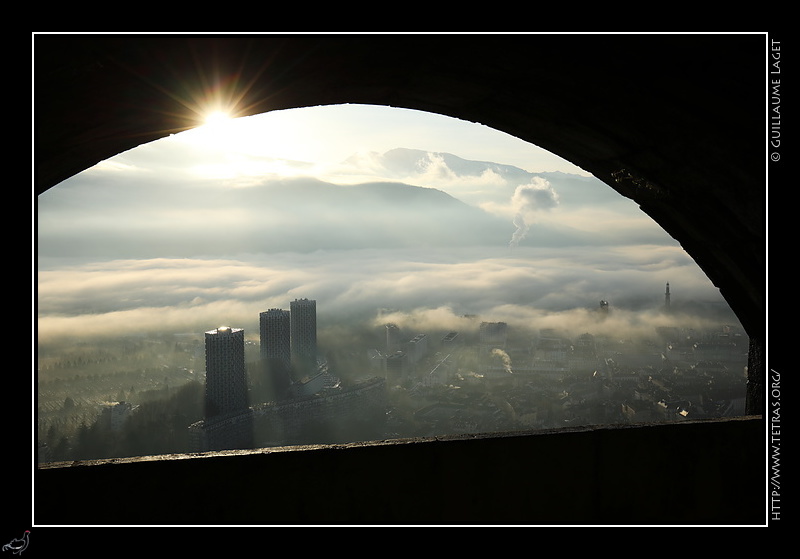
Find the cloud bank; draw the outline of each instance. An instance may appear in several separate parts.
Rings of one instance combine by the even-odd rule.
[[[293,298],[317,299],[320,328],[354,320],[371,323],[379,308],[397,309],[393,315],[380,317],[413,330],[472,328],[470,314],[527,328],[568,327],[572,333],[595,328],[631,333],[665,323],[659,310],[666,282],[671,284],[673,304],[723,315],[730,312],[716,289],[682,249],[634,205],[592,177],[550,173],[532,173],[513,166],[462,159],[450,154],[405,149],[362,153],[310,177],[311,166],[243,154],[221,179],[224,158],[194,151],[187,157],[174,142],[163,152],[149,145],[109,161],[68,181],[39,197],[37,212],[37,331],[39,344],[82,337],[167,332],[201,332],[222,324],[237,325],[256,338],[258,313],[271,307],[286,308]],[[609,301],[614,312],[599,326],[595,310],[600,300]],[[214,174],[198,175],[198,169],[212,167]]]
[[[663,324],[660,308],[665,282],[670,281],[674,303],[701,311],[704,304],[718,310],[724,306],[715,289],[679,249],[672,247],[639,246],[620,251],[588,251],[579,267],[559,251],[524,248],[509,254],[477,254],[472,251],[429,251],[424,255],[408,250],[368,250],[324,251],[302,254],[247,255],[236,259],[180,259],[120,260],[39,270],[38,333],[40,343],[84,336],[116,336],[147,333],[200,332],[224,324],[235,324],[256,337],[258,313],[271,307],[286,308],[292,299],[306,297],[318,300],[319,324],[332,326],[353,321],[371,323],[380,308],[396,309],[395,314],[382,316],[380,320],[397,323],[411,329],[459,329],[470,327],[464,315],[479,315],[482,320],[503,321],[528,328],[558,327],[581,330],[597,322],[596,309],[601,299],[610,301],[614,313],[604,328],[641,327],[644,316]]]

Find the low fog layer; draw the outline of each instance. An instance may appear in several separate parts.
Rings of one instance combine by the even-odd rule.
[[[638,246],[623,251],[591,250],[582,255],[585,268],[574,266],[572,259],[552,250],[521,249],[513,256],[477,257],[454,251],[435,251],[421,257],[413,251],[392,250],[324,251],[305,254],[275,254],[236,259],[175,259],[119,260],[39,272],[39,336],[42,343],[51,336],[96,335],[209,329],[220,324],[248,325],[254,334],[258,313],[271,307],[286,308],[293,298],[316,298],[323,322],[346,317],[371,318],[380,307],[397,309],[416,319],[436,316],[450,320],[463,314],[478,314],[486,320],[508,321],[569,315],[579,323],[586,319],[585,310],[597,308],[601,299],[610,301],[615,317],[636,311],[660,311],[665,280],[672,282],[675,307],[716,308],[721,304],[717,293],[677,248]]]
[[[317,299],[320,329],[353,320],[369,324],[381,307],[397,310],[380,318],[420,331],[432,320],[458,331],[468,315],[536,328],[565,327],[574,335],[596,328],[599,300],[609,301],[612,312],[601,327],[622,335],[668,324],[661,310],[666,282],[671,283],[673,307],[697,315],[734,320],[716,289],[681,247],[634,205],[594,178],[560,173],[534,173],[496,163],[465,160],[449,154],[399,149],[382,154],[362,153],[323,173],[308,176],[311,167],[297,163],[260,160],[249,163],[271,163],[274,172],[242,173],[219,178],[194,174],[198,166],[162,167],[179,147],[170,144],[157,162],[153,150],[127,154],[66,181],[38,198],[38,335],[40,344],[77,337],[162,332],[200,332],[225,323],[245,328],[251,338],[257,338],[258,313],[272,307],[287,308],[291,300],[304,297]]]

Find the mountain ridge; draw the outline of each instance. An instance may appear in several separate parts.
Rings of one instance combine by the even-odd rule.
[[[508,246],[517,229],[511,215],[513,194],[519,186],[530,186],[533,177],[549,177],[553,173],[531,173],[517,167],[484,161],[471,161],[449,153],[396,147],[383,154],[374,153],[371,162],[388,168],[378,178],[340,184],[314,176],[267,176],[247,186],[207,185],[200,189],[190,183],[167,187],[161,182],[134,184],[116,190],[115,198],[99,197],[90,189],[71,193],[70,212],[59,215],[49,228],[39,228],[40,254],[88,257],[171,256],[241,252],[305,252],[321,249],[402,248]],[[607,202],[611,195],[618,202],[626,200],[594,178],[570,175],[557,182],[559,204],[575,207]],[[594,244],[608,237],[554,222],[540,224],[535,222],[526,225],[527,243],[557,246]],[[465,181],[468,186],[479,185],[481,198],[463,198],[475,193],[455,185],[446,191],[429,185],[429,166],[438,164],[448,177],[480,177],[488,171],[504,177],[504,181]],[[84,220],[80,211],[84,196],[91,205],[103,200],[102,220]],[[488,202],[508,213],[496,215],[478,204]]]

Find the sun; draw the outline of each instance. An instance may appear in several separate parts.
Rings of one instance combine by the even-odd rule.
[[[212,126],[216,125],[223,124],[232,120],[232,116],[228,113],[224,111],[220,110],[215,110],[205,115],[204,119],[204,125],[208,126]]]
[[[232,114],[224,110],[216,109],[203,113],[199,114],[198,125],[195,127],[185,131],[178,135],[181,140],[200,146],[211,149],[225,149],[226,144],[230,142],[237,120]]]

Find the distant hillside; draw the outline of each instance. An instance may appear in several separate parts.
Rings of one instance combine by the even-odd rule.
[[[489,190],[484,189],[480,191],[481,201],[507,201],[513,194],[517,186],[528,184],[536,177],[549,181],[558,192],[562,204],[573,207],[596,204],[630,205],[629,201],[595,177],[557,172],[530,172],[515,166],[486,161],[468,160],[446,152],[432,152],[423,150],[404,148],[396,148],[381,154],[374,154],[373,162],[386,170],[386,176],[412,182],[415,176],[424,177],[431,167],[443,163],[449,172],[460,178],[477,178],[489,173],[502,179]],[[468,192],[456,195],[463,200],[471,203],[475,198]]]
[[[505,245],[514,229],[511,223],[465,203],[440,190],[390,182],[378,182],[344,186],[303,178],[267,182],[260,186],[235,191],[240,205],[263,217],[255,228],[259,234],[261,250],[305,250],[352,248],[385,248],[439,246]]]
[[[662,242],[663,230],[638,230],[640,209],[594,177],[553,173],[534,173],[509,165],[464,159],[451,154],[399,148],[353,159],[353,164],[363,164],[380,179],[358,184],[336,184],[313,177],[264,177],[259,184],[235,187],[223,182],[198,185],[154,174],[146,180],[88,176],[67,190],[55,190],[39,200],[38,253],[39,257],[134,258],[169,256],[181,257],[337,249],[508,246],[518,229],[513,220],[520,209],[514,199],[517,188],[529,189],[545,181],[557,196],[558,211],[565,215],[568,210],[600,208],[635,218],[628,230],[621,219],[609,228],[584,227],[578,222],[533,219],[526,221],[525,244],[543,246],[596,245],[634,238],[639,242]]]
[[[442,159],[449,169],[459,176],[479,176],[490,170],[501,176],[511,183],[516,184],[529,181],[532,174],[529,172],[514,166],[485,161],[467,160],[452,154],[443,152],[430,152],[422,150],[403,148],[395,148],[384,153],[381,157],[381,161],[386,169],[403,176],[423,171],[429,164],[432,156]]]

